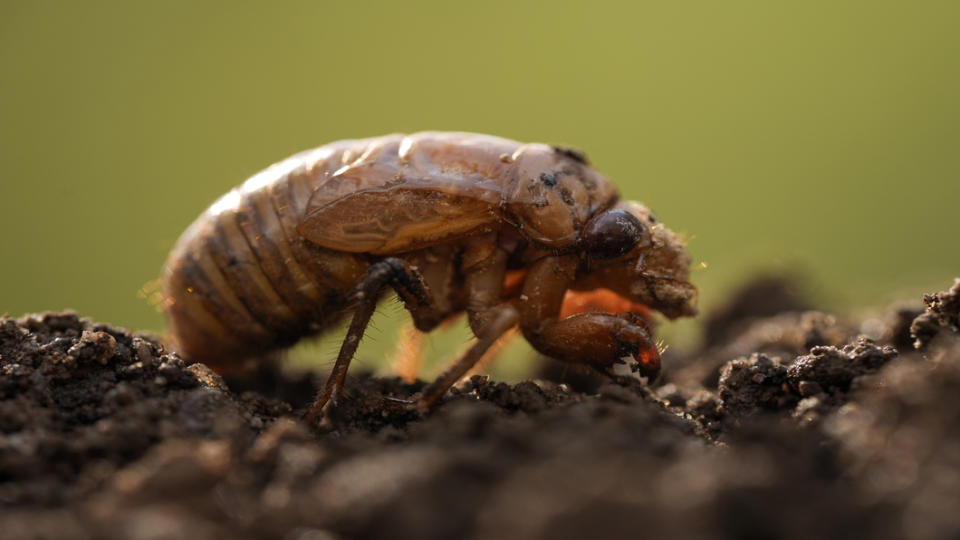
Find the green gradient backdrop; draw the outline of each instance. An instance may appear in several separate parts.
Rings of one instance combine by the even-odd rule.
[[[960,270],[958,198],[960,194],[960,2],[810,1],[512,3],[396,2],[4,2],[0,3],[0,218],[3,248],[0,313],[72,308],[97,319],[138,328],[160,329],[163,321],[136,292],[158,274],[166,253],[182,230],[211,201],[250,174],[293,152],[336,139],[424,129],[465,130],[578,146],[631,197],[647,202],[669,226],[695,236],[690,249],[710,267],[696,274],[704,305],[715,303],[729,287],[761,268],[798,268],[809,275],[811,292],[828,307],[873,304],[942,287]]]

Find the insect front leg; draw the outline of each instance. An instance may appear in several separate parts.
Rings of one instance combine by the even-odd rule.
[[[578,261],[572,256],[549,256],[533,264],[524,281],[519,308],[521,329],[529,343],[541,353],[565,362],[582,363],[607,373],[614,373],[617,367],[626,364],[630,370],[654,379],[660,370],[659,353],[642,317],[633,314],[581,313],[559,319],[566,290],[575,277]]]
[[[431,295],[418,272],[403,261],[395,258],[387,258],[370,266],[363,280],[355,292],[356,306],[352,320],[332,371],[324,386],[318,393],[313,404],[305,417],[307,421],[312,422],[320,416],[327,403],[337,398],[341,393],[346,379],[347,371],[363,334],[375,309],[380,296],[385,287],[392,286],[413,313],[428,313],[434,303]]]

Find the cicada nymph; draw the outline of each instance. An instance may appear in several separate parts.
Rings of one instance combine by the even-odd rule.
[[[496,137],[465,133],[424,132],[337,142],[290,157],[256,175],[217,201],[183,234],[167,261],[163,279],[170,327],[176,346],[185,356],[219,368],[289,346],[303,337],[318,334],[349,315],[351,322],[332,373],[309,413],[314,416],[342,391],[347,369],[375,306],[387,289],[393,289],[407,306],[416,328],[426,333],[457,314],[465,313],[477,340],[452,366],[416,398],[417,407],[431,407],[502,335],[517,325],[533,348],[554,359],[586,365],[608,373],[626,370],[655,378],[661,362],[646,316],[651,309],[671,318],[695,314],[696,289],[689,281],[689,256],[682,241],[654,218],[643,204],[621,200],[615,187],[577,151],[541,144],[524,144]],[[571,314],[561,312],[567,292],[602,290],[611,300]],[[622,313],[613,311],[617,305],[639,307]]]

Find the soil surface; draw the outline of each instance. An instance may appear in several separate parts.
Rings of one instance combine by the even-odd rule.
[[[298,418],[322,377],[284,373],[271,365],[254,374],[226,381],[202,364],[187,365],[155,339],[62,312],[0,319],[0,529],[2,538],[274,538],[297,539],[380,538],[788,538],[960,538],[960,279],[947,291],[925,296],[915,309],[898,309],[858,322],[811,310],[787,279],[766,278],[749,285],[715,313],[708,314],[705,346],[690,355],[665,354],[665,374],[652,386],[597,377],[527,381],[511,386],[476,376],[453,391],[440,406],[426,416],[403,411],[387,399],[408,397],[423,386],[356,374],[349,382],[348,395],[319,426],[309,426]]]

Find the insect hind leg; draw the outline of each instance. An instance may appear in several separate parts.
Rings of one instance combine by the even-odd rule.
[[[387,258],[370,266],[363,280],[354,293],[356,304],[353,317],[333,368],[324,386],[318,393],[305,418],[309,422],[314,422],[322,413],[326,405],[331,401],[335,402],[342,392],[349,366],[372,315],[382,292],[388,286],[393,287],[411,310],[426,308],[434,304],[430,293],[418,272],[401,260],[394,258]]]

